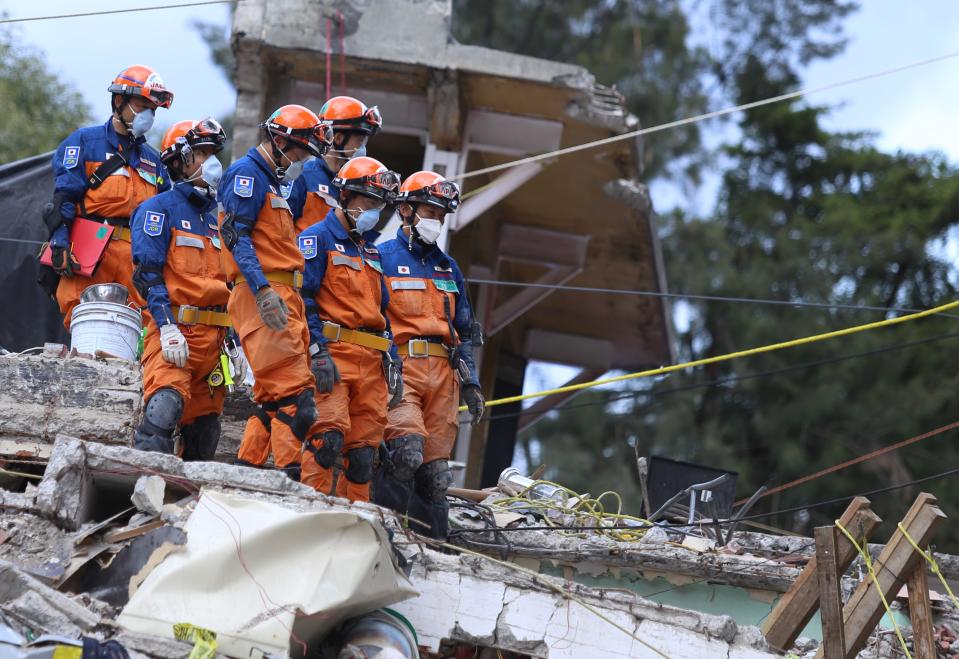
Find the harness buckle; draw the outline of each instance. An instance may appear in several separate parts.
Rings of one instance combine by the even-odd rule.
[[[407,344],[407,348],[408,356],[412,358],[425,358],[429,357],[429,342],[424,339],[410,339]]]
[[[341,340],[342,326],[338,324],[327,321],[324,321],[324,334],[328,340],[335,342],[339,342]],[[335,336],[331,337],[325,334],[327,329],[335,332]]]
[[[178,310],[177,317],[177,324],[186,325],[194,325],[197,323],[199,314],[199,307],[190,305],[181,305]]]

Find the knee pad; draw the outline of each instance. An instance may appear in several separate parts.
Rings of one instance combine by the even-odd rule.
[[[215,414],[209,414],[198,418],[192,423],[181,428],[181,435],[184,441],[183,461],[210,461],[214,459],[221,432],[221,425],[219,415]]]
[[[375,447],[362,447],[360,448],[351,449],[346,452],[348,464],[344,472],[347,479],[353,483],[362,484],[370,482],[373,476],[373,461],[376,451]]]
[[[447,460],[441,459],[424,464],[415,472],[415,489],[419,495],[430,502],[437,503],[445,501],[446,493],[453,481],[452,475]]]
[[[322,467],[327,469],[332,468],[335,463],[337,457],[342,450],[344,442],[344,437],[341,432],[333,430],[324,432],[322,436],[315,436],[306,443],[306,447],[314,456],[318,464]]]
[[[292,431],[299,440],[304,441],[309,431],[316,419],[316,410],[313,391],[312,389],[306,389],[297,396],[296,405],[296,410],[290,425]]]
[[[423,462],[423,453],[425,438],[414,434],[399,437],[385,442],[387,458],[385,462],[386,469],[397,481],[410,481]]]
[[[146,426],[148,430],[161,434],[171,435],[182,415],[184,405],[182,396],[175,389],[163,388],[155,392],[146,404],[141,426]]]

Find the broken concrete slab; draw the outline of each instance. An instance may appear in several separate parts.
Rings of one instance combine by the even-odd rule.
[[[0,561],[0,607],[5,607],[15,601],[20,601],[14,608],[27,614],[31,609],[30,607],[42,601],[43,605],[38,609],[40,617],[53,616],[62,616],[71,626],[88,633],[100,623],[100,617],[68,596],[53,589],[6,561]],[[28,592],[33,594],[29,600],[21,600],[21,595]],[[50,632],[62,633],[62,631],[54,629]]]
[[[164,504],[165,482],[161,477],[154,475],[140,477],[136,482],[133,493],[130,500],[139,511],[153,515],[160,515]]]
[[[671,656],[736,656],[746,659],[777,656],[766,648],[764,640],[758,630],[737,625],[730,617],[704,614],[658,604],[626,592],[595,589],[546,577],[540,577],[579,596],[603,616],[604,620],[549,588],[529,575],[475,556],[451,556],[427,550],[414,556],[411,580],[422,596],[393,606],[417,628],[420,644],[436,651],[445,639],[554,659],[561,657],[601,656],[608,657],[654,656],[630,635],[636,635]],[[630,633],[610,625],[611,620]]]
[[[180,496],[195,492],[206,484],[263,492],[309,496],[317,495],[312,488],[291,480],[283,473],[273,470],[252,468],[213,462],[184,462],[176,456],[84,441],[69,436],[58,436],[54,444],[46,470],[37,492],[36,506],[41,513],[66,528],[76,530],[85,522],[102,519],[119,511],[133,492],[138,479],[146,474],[166,480],[166,490],[174,490]]]
[[[73,551],[73,541],[67,533],[51,522],[35,515],[21,512],[0,511],[0,530],[6,538],[0,545],[0,560],[6,560],[31,573],[49,573],[52,568],[64,569],[69,562]]]
[[[15,439],[33,439],[52,442],[57,434],[65,432],[80,438],[108,443],[128,444],[132,439],[133,428],[142,408],[141,374],[138,364],[116,359],[104,360],[53,357],[42,355],[7,355],[0,358],[0,379],[5,385],[0,391],[0,436]]]

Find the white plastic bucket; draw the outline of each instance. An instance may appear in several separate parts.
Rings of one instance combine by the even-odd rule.
[[[71,334],[71,348],[84,353],[95,354],[98,350],[130,361],[137,361],[137,349],[142,323],[140,312],[124,305],[108,302],[85,302],[79,304],[73,309],[70,328]]]

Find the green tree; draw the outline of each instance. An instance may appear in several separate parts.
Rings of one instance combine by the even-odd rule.
[[[12,30],[0,28],[0,118],[0,163],[6,163],[54,149],[71,132],[89,120],[89,109],[78,92],[62,82],[48,70],[41,53],[21,43]]]

